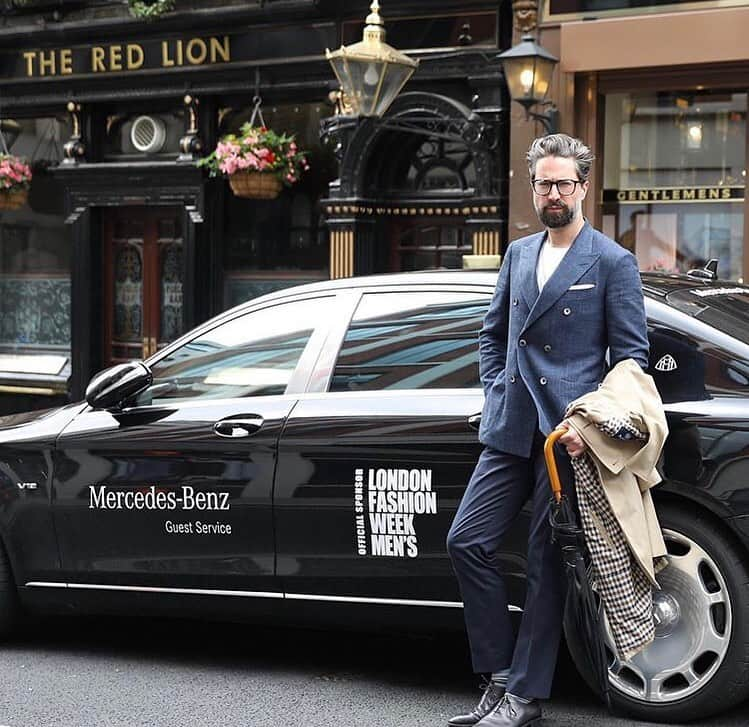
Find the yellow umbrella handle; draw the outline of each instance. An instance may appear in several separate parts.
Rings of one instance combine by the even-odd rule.
[[[566,428],[556,428],[547,437],[544,444],[544,455],[549,476],[552,492],[554,497],[557,502],[561,501],[562,493],[562,487],[553,450],[554,445],[559,438],[568,431]]]

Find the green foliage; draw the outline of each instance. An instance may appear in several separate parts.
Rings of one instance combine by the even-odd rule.
[[[147,20],[153,20],[174,9],[175,4],[175,0],[128,0],[129,9],[131,14],[135,17]]]

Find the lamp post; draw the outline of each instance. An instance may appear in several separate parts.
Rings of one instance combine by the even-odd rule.
[[[342,106],[357,116],[369,116],[382,117],[418,66],[418,62],[384,42],[386,34],[378,0],[373,0],[370,7],[371,12],[366,18],[362,41],[332,52],[326,48],[326,55],[340,84],[343,96]]]
[[[559,60],[537,43],[532,34],[525,34],[520,43],[496,56],[502,65],[506,81],[511,98],[521,104],[526,109],[526,118],[534,118],[543,124],[547,134],[556,133],[558,125],[558,111],[551,101],[544,100],[549,90],[554,67]],[[547,113],[541,113],[530,110],[538,105],[551,107]]]

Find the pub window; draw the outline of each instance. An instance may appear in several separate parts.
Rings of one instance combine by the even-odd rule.
[[[746,134],[747,94],[743,92],[691,92],[609,93],[605,99],[604,181],[602,218],[604,231],[636,255],[642,271],[684,272],[703,265],[711,258],[719,259],[718,271],[721,278],[742,280],[744,211],[746,172]]]
[[[453,47],[469,45],[492,47],[497,48],[498,24],[498,16],[496,12],[474,12],[398,18],[391,15],[386,16],[387,30],[387,42],[394,47],[402,49],[423,49]],[[358,42],[361,38],[361,17],[343,22],[343,43],[347,45]]]
[[[260,295],[289,286],[329,278],[329,247],[327,231],[324,225],[319,200],[327,195],[328,185],[337,175],[337,165],[331,149],[321,146],[319,138],[319,120],[331,114],[331,109],[318,103],[263,106],[263,116],[267,126],[277,131],[295,134],[299,148],[306,150],[310,168],[295,185],[283,190],[276,200],[255,200],[236,197],[227,189],[225,206],[223,240],[224,289],[224,307],[228,308]],[[220,135],[237,132],[242,124],[250,119],[252,107],[237,110],[225,109],[221,115]]]
[[[71,133],[67,120],[48,117],[18,120],[13,132],[5,135],[11,153],[23,157],[31,162],[33,177],[27,204],[18,209],[0,211],[0,381],[16,383],[21,381],[65,392],[70,368],[70,276],[72,243],[68,227],[64,222],[64,192],[62,184],[55,179],[52,168],[61,160],[62,145]]]

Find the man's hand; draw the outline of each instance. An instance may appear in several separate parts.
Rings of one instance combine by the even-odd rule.
[[[557,427],[562,428],[568,431],[559,438],[558,442],[565,446],[570,457],[579,457],[585,452],[586,446],[576,430],[570,426],[567,420],[563,420]]]

